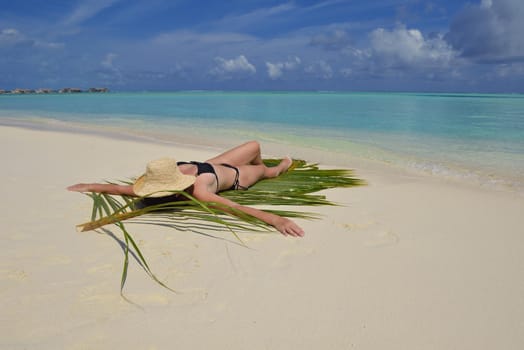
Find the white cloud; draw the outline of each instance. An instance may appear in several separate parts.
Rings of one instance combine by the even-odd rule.
[[[56,49],[64,47],[64,44],[60,43],[48,42],[30,38],[28,37],[18,30],[14,28],[8,28],[0,31],[0,48],[7,47],[19,47],[32,48]]]
[[[60,49],[65,47],[65,44],[63,43],[50,42],[46,42],[36,41],[35,44],[38,47],[53,49]]]
[[[65,19],[64,24],[69,25],[75,25],[80,23],[93,17],[106,8],[111,6],[120,0],[82,0],[79,6],[77,6],[69,16]]]
[[[441,35],[426,39],[418,29],[407,29],[403,27],[399,27],[391,31],[380,28],[373,30],[370,35],[371,47],[374,58],[379,60],[386,65],[393,66],[409,66],[413,67],[424,66],[431,66],[446,67],[456,55],[450,45],[445,41]]]
[[[123,85],[129,73],[121,70],[116,64],[115,66],[115,61],[118,57],[118,55],[114,53],[107,53],[103,60],[99,64],[104,68],[97,71],[97,77],[102,80],[105,84],[118,85]],[[151,79],[151,77],[148,78]]]
[[[191,31],[175,31],[177,32],[162,33],[153,39],[154,44],[167,46],[171,45],[190,44],[203,44],[207,45],[212,44],[222,44],[241,43],[253,40],[255,39],[251,36],[237,33],[222,32],[216,33],[198,33]]]
[[[276,17],[285,15],[297,8],[292,2],[287,3],[265,8],[259,8],[252,11],[240,14],[235,14],[226,16],[214,23],[210,23],[210,26],[220,31],[225,28],[228,30],[245,31],[245,29],[251,28],[260,23],[266,23]]]
[[[305,72],[313,75],[317,77],[325,79],[329,79],[333,77],[333,70],[330,65],[326,62],[322,60],[310,65],[305,68]]]
[[[255,66],[250,63],[244,55],[241,55],[233,59],[225,59],[221,57],[214,58],[217,64],[210,72],[213,75],[228,77],[232,74],[244,74],[242,73],[253,74],[257,72]]]
[[[3,29],[0,33],[0,37],[10,37],[17,36],[19,35],[19,31],[17,29],[11,28],[6,28],[8,29]]]
[[[520,76],[524,76],[524,63],[516,62],[517,63],[502,64],[498,65],[495,69],[495,73],[498,78],[504,78]]]
[[[345,30],[340,29],[336,29],[327,33],[317,34],[311,38],[310,44],[313,46],[323,47],[326,50],[339,50],[351,47],[353,40],[349,36]]]
[[[266,62],[267,72],[268,70],[268,76],[272,79],[277,79],[281,77],[283,75],[283,71],[288,70],[292,70],[296,68],[297,66],[301,64],[301,62],[300,58],[295,56],[295,57],[286,62],[275,62],[277,63]]]
[[[462,56],[479,62],[490,63],[507,63],[517,61],[524,61],[524,20],[524,0],[481,0],[480,4],[467,6],[455,16],[450,26],[449,32],[446,36],[446,40],[450,42],[456,50],[461,52]]]
[[[26,38],[25,36],[16,29],[12,28],[7,28],[0,31],[0,47],[7,47],[19,45],[23,45],[24,44],[28,46],[34,46],[34,41]]]
[[[490,8],[492,5],[492,0],[481,0],[481,2],[480,7],[483,8]]]
[[[114,69],[113,61],[118,57],[118,55],[113,53],[108,53],[104,59],[101,63],[102,66],[108,69]]]

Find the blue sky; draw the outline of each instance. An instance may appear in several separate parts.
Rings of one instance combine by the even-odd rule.
[[[470,1],[380,0],[277,1],[237,0],[225,1],[173,0],[77,0],[59,1],[26,0],[22,1],[0,0],[0,90],[20,87],[45,88],[105,86],[117,91],[138,90],[326,90],[385,91],[524,92],[524,0],[474,0]]]

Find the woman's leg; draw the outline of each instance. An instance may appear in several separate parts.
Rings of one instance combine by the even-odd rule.
[[[217,164],[228,164],[237,167],[239,170],[239,182],[242,187],[249,187],[262,179],[275,177],[286,171],[291,165],[293,161],[289,158],[285,158],[277,165],[273,167],[268,167],[263,163],[261,155],[260,144],[256,141],[249,141],[208,160],[206,162]]]
[[[259,165],[242,165],[238,166],[239,174],[239,182],[240,186],[248,188],[263,179],[269,178],[273,178],[278,176],[284,172],[290,167],[292,163],[291,159],[286,157],[277,165],[273,167],[267,167],[263,164]]]
[[[256,141],[250,141],[241,145],[229,150],[224,152],[216,157],[207,160],[207,162],[217,164],[226,163],[234,166],[249,165],[263,165],[259,143]]]

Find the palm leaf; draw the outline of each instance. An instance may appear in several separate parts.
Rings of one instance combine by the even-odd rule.
[[[334,203],[328,201],[324,195],[314,193],[331,188],[356,186],[365,184],[362,180],[353,177],[351,170],[331,169],[321,169],[315,164],[308,164],[302,160],[294,160],[290,170],[276,178],[268,179],[259,182],[250,188],[249,191],[231,191],[223,193],[223,196],[241,204],[246,205],[264,204],[265,205],[293,205],[297,206],[334,205]],[[268,159],[264,161],[267,166],[274,166],[281,160],[275,159]]]
[[[169,199],[148,203],[149,198],[133,198],[125,196],[91,193],[87,195],[93,200],[91,221],[76,226],[79,231],[95,230],[113,223],[122,231],[124,238],[124,261],[120,287],[122,297],[128,270],[130,245],[136,253],[135,257],[148,275],[161,286],[173,291],[153,274],[144,256],[125,226],[123,222],[131,222],[139,224],[151,224],[208,235],[213,231],[229,231],[243,246],[244,244],[236,232],[244,231],[268,232],[272,229],[263,222],[236,209],[217,203],[204,203],[183,191],[173,191],[173,195],[184,196],[184,201]],[[332,169],[320,169],[317,164],[308,164],[302,160],[294,160],[287,172],[275,178],[260,181],[247,191],[228,191],[220,194],[242,205],[287,206],[304,206],[337,205],[318,192],[333,188],[358,186],[366,183],[362,180],[355,178],[350,170]],[[280,216],[296,218],[317,219],[319,215],[302,211],[275,209],[264,209]],[[266,166],[273,166],[279,163],[280,159],[264,159]],[[128,181],[121,181],[129,185]]]

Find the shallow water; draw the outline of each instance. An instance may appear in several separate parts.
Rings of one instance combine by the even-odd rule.
[[[136,93],[29,95],[0,95],[0,124],[20,124],[40,128],[82,128],[102,132],[115,132],[128,136],[166,141],[176,141],[206,145],[226,140],[225,144],[242,140],[253,139],[281,144],[283,148],[299,147],[323,152],[328,159],[336,159],[337,165],[348,165],[356,157],[373,160],[438,176],[466,179],[485,185],[500,185],[520,191],[524,186],[524,95],[380,93],[263,92],[255,93],[229,92],[175,92],[153,93]]]

